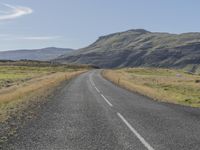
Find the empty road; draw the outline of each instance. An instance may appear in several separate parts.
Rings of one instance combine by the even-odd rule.
[[[187,107],[176,105],[156,102],[145,97],[128,91],[119,87],[104,79],[100,74],[100,70],[95,70],[83,74],[72,80],[53,96],[41,111],[39,117],[32,121],[19,131],[17,138],[12,140],[6,149],[23,150],[200,150],[200,109]]]

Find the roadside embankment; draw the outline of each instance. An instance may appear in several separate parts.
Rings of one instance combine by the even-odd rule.
[[[198,75],[190,74],[180,70],[164,69],[152,68],[123,68],[125,69],[107,70],[103,70],[102,75],[107,79],[118,85],[131,91],[136,92],[149,97],[155,100],[185,105],[195,107],[200,107],[200,76]]]

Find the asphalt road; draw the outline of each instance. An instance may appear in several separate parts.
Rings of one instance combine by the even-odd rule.
[[[28,124],[22,129],[19,132],[18,137],[9,144],[6,149],[25,150],[200,150],[200,109],[191,108],[177,105],[156,102],[145,97],[128,91],[119,87],[104,79],[100,74],[100,70],[94,70],[79,76],[68,83],[59,91],[53,97],[41,111],[39,117]]]

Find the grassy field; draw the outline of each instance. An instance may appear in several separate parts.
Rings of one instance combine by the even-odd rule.
[[[85,66],[81,66],[53,65],[53,66],[48,64],[42,65],[38,63],[29,63],[29,65],[21,64],[9,65],[6,63],[1,63],[0,66],[0,122],[4,122],[17,112],[25,110],[29,104],[30,100],[32,103],[35,96],[38,102],[40,96],[44,97],[48,95],[51,89],[52,89],[64,81],[72,78],[88,70],[90,68]]]
[[[0,66],[0,89],[14,85],[22,83],[34,78],[42,76],[47,75],[58,72],[71,72],[79,70],[80,69],[76,69],[64,67],[38,67],[20,66]]]
[[[67,81],[91,69],[91,66],[86,66],[68,65],[52,63],[48,62],[30,61],[16,61],[18,62],[10,61],[0,61],[0,150],[2,145],[2,144],[6,143],[10,137],[12,137],[16,135],[18,129],[23,127],[30,119],[37,117],[38,113],[43,105],[50,99],[57,90],[62,87],[62,83]]]
[[[106,70],[102,73],[104,77],[121,86],[129,90],[137,92],[143,95],[145,95],[159,101],[168,102],[179,104],[196,107],[200,107],[200,75],[197,75],[189,74],[181,70],[160,69],[152,68],[126,68],[124,69],[110,70]]]

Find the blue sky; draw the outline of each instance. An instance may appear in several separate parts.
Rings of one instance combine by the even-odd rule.
[[[39,0],[0,0],[0,50],[25,49],[30,49],[54,46],[59,47],[80,48],[88,45],[95,41],[100,36],[115,32],[117,32],[132,29],[143,28],[150,31],[175,33],[192,32],[200,32],[200,19],[199,21],[200,13],[200,0],[121,0]]]

